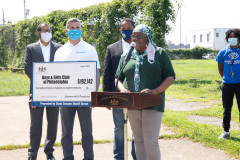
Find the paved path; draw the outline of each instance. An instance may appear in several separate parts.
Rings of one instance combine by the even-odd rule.
[[[18,97],[0,97],[0,146],[11,144],[25,144],[29,143],[29,120],[30,118],[28,106],[28,96],[20,96]],[[173,140],[163,140],[159,140],[161,149],[162,159],[165,160],[221,160],[228,160],[232,159],[227,156],[223,151],[205,147],[201,144],[181,139]],[[93,133],[94,139],[98,140],[105,139],[113,140],[113,129],[112,112],[104,108],[94,108],[92,117],[93,121]],[[95,160],[113,160],[113,155],[112,151],[113,145],[114,144],[110,143],[105,144],[94,144]],[[27,160],[27,149],[16,149],[18,150],[4,151],[0,151],[0,160]],[[81,138],[81,134],[79,125],[79,121],[75,121],[74,132],[74,141],[79,141]],[[81,145],[76,145],[74,148],[75,159],[79,159],[83,158],[83,154],[82,150]],[[62,148],[57,146],[54,155],[58,160],[62,159]],[[163,126],[161,129],[161,134],[174,134],[167,128]],[[43,160],[45,159],[43,151],[43,148],[40,148],[38,155],[38,160]],[[61,122],[59,121],[58,131],[57,142],[60,142],[61,126]],[[46,135],[46,120],[44,119],[43,135],[43,139],[42,144]],[[128,123],[128,137],[131,137],[131,129]],[[131,160],[130,153],[130,146],[129,149],[129,160]],[[168,100],[166,104],[167,105],[171,103]]]

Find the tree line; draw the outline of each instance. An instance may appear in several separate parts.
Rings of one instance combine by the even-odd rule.
[[[157,46],[162,47],[166,47],[165,35],[171,31],[170,21],[173,25],[175,23],[175,19],[180,5],[177,0],[113,0],[112,2],[100,3],[100,4],[78,9],[74,9],[69,11],[57,10],[50,13],[44,16],[32,17],[34,18],[20,21],[13,25],[7,25],[0,28],[0,67],[9,67],[22,68],[23,66],[26,45],[36,42],[38,39],[36,32],[37,25],[43,22],[49,23],[52,27],[53,41],[63,44],[67,42],[68,38],[64,30],[66,22],[69,18],[75,17],[81,20],[83,32],[82,37],[85,41],[95,46],[99,57],[101,67],[103,67],[104,59],[107,46],[121,39],[120,33],[118,31],[122,18],[132,18],[135,22],[136,25],[142,23],[150,26],[153,32],[153,39]],[[219,51],[204,48],[196,47],[197,48],[184,50],[185,49],[170,50],[166,49],[171,59],[174,59],[175,56],[180,56],[185,59],[190,58],[198,58],[207,53],[216,53]]]
[[[170,33],[171,27],[168,23],[170,21],[174,23],[177,11],[176,7],[174,8],[174,3],[178,4],[177,0],[114,0],[111,2],[101,3],[97,5],[93,5],[88,7],[66,11],[61,10],[53,11],[45,16],[35,17],[21,21],[13,25],[7,25],[0,28],[0,66],[13,67],[23,67],[25,51],[26,45],[37,41],[36,28],[39,23],[44,22],[48,23],[52,26],[53,41],[63,44],[67,42],[68,38],[64,30],[66,22],[69,18],[75,17],[81,20],[83,32],[82,37],[85,41],[95,46],[102,67],[103,65],[106,48],[108,45],[121,39],[118,29],[119,29],[121,19],[126,18],[131,18],[138,24],[143,23],[149,25],[154,33],[154,40],[157,45],[163,47],[165,44],[164,35]]]

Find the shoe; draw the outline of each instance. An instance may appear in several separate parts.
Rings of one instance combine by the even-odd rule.
[[[47,160],[56,160],[54,156],[52,155],[54,154],[48,154],[47,156],[46,154]]]
[[[230,137],[230,132],[223,131],[223,133],[217,138],[220,139],[224,138],[229,139]]]
[[[37,160],[37,158],[32,157],[28,157],[28,160]]]

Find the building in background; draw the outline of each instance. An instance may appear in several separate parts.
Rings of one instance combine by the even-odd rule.
[[[207,29],[195,30],[190,33],[189,41],[191,50],[192,49],[196,46],[208,48],[213,49],[219,49],[219,50],[227,46],[228,45],[225,39],[225,33],[231,28],[209,28],[211,29]]]

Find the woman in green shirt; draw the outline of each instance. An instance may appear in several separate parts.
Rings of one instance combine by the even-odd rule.
[[[156,46],[152,39],[152,32],[148,26],[144,25],[139,25],[134,28],[132,36],[131,34],[132,41],[136,43],[136,47],[132,52],[131,57],[129,61],[125,67],[122,74],[119,77],[118,90],[121,92],[142,92],[150,94],[161,94],[161,105],[153,106],[142,110],[138,110],[128,109],[128,115],[131,127],[133,132],[136,149],[136,155],[138,160],[160,160],[161,158],[160,150],[158,140],[161,124],[163,114],[165,105],[165,91],[169,86],[173,84],[175,75],[171,62],[165,50]],[[117,78],[123,65],[124,57],[125,59],[126,54],[123,54],[120,60],[118,68],[115,77]]]

